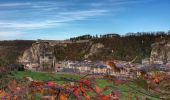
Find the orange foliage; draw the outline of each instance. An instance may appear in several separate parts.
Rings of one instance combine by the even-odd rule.
[[[67,95],[63,92],[62,91],[59,95],[59,100],[68,100],[68,95]]]
[[[116,67],[116,65],[113,61],[109,61],[111,62],[108,62],[108,64],[111,68],[113,71],[120,72],[120,69]]]
[[[153,78],[153,82],[157,84],[159,84],[163,79],[164,81],[164,77],[162,76],[156,76]]]
[[[6,96],[7,94],[4,90],[0,90],[0,98],[2,98]]]
[[[103,96],[100,96],[96,99],[99,100],[111,100],[110,96],[101,95]]]
[[[115,68],[116,66],[114,62],[113,61],[111,62],[112,61],[108,62],[108,64],[111,68]]]
[[[30,85],[30,86],[35,87],[40,86],[44,86],[46,84],[44,82],[36,81],[32,81]]]

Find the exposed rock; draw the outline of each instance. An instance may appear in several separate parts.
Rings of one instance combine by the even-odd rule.
[[[89,53],[86,55],[85,54],[85,58],[89,58],[88,57],[93,55],[99,52],[100,49],[104,48],[104,45],[100,43],[95,43],[97,44],[93,44],[90,49]]]
[[[170,41],[168,41],[162,40],[164,41],[154,43],[153,45],[152,43],[152,49],[150,59],[151,63],[158,64],[163,64],[170,63]]]
[[[31,47],[25,51],[21,57],[19,57],[19,62],[25,65],[27,65],[25,66],[29,68],[28,69],[36,68],[39,67],[39,69],[44,69],[44,67],[48,68],[54,66],[55,62],[55,58],[53,52],[53,47],[47,42],[35,42],[37,43],[33,43]]]

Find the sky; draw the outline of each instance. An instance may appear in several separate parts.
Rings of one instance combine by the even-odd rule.
[[[117,33],[123,35],[129,32],[141,32],[166,31],[170,30],[170,12],[169,14],[170,6],[170,0],[0,0],[0,40],[33,40],[40,39],[55,40],[59,40],[70,39],[68,38],[86,34],[97,35],[111,33]]]

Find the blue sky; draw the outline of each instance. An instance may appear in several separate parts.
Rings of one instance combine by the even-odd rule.
[[[4,40],[25,39],[29,40],[32,39],[55,39],[59,40],[68,39],[68,38],[85,34],[91,34],[93,35],[98,34],[113,33],[117,33],[122,35],[129,32],[154,31],[168,31],[170,28],[170,12],[169,14],[170,6],[170,0],[0,0],[0,40]]]

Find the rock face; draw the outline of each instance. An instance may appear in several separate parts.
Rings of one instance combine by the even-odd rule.
[[[162,40],[164,41],[154,43],[153,45],[152,43],[152,49],[150,59],[151,63],[158,64],[165,64],[170,63],[170,41],[168,41]]]
[[[86,55],[85,54],[85,58],[89,58],[88,57],[93,55],[94,54],[98,53],[100,49],[104,48],[104,45],[100,43],[95,43],[97,44],[93,44],[90,49],[89,53]]]
[[[54,66],[55,66],[55,57],[53,53],[53,47],[47,42],[35,42],[37,43],[33,43],[31,47],[25,51],[21,57],[19,57],[19,62],[23,64],[27,67],[31,69],[33,68],[37,68],[42,70],[45,69],[50,68]]]

